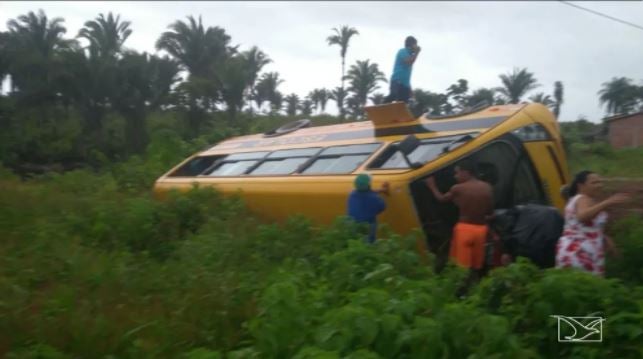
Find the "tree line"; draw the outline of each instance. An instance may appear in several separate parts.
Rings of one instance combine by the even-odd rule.
[[[87,21],[75,37],[68,36],[62,17],[50,18],[41,10],[9,19],[6,32],[0,32],[0,82],[9,77],[10,90],[0,97],[0,127],[4,144],[0,146],[0,160],[4,162],[19,161],[48,162],[53,158],[72,157],[82,160],[97,150],[108,158],[143,153],[149,142],[149,117],[153,114],[166,114],[179,122],[185,139],[199,137],[217,121],[235,127],[245,119],[262,114],[281,116],[307,116],[324,112],[330,100],[336,104],[340,121],[359,119],[366,104],[381,104],[386,96],[380,91],[388,80],[377,64],[368,59],[355,61],[346,71],[345,61],[351,39],[359,35],[357,29],[347,26],[333,28],[326,45],[340,48],[341,70],[339,85],[333,89],[317,88],[304,95],[282,93],[278,87],[285,81],[278,72],[265,72],[263,68],[273,60],[255,45],[245,50],[234,44],[229,34],[221,27],[204,25],[201,18],[190,17],[171,23],[155,42],[155,48],[162,55],[136,51],[125,45],[133,30],[130,22],[110,12]],[[540,86],[534,75],[525,68],[516,68],[511,72],[499,75],[500,86],[496,88],[480,88],[470,91],[468,80],[460,79],[439,94],[416,87],[410,108],[416,114],[445,115],[484,103],[493,104],[520,103],[531,92]],[[628,78],[615,78],[604,84],[599,95],[609,114],[634,110],[643,104],[643,88],[635,85]],[[563,83],[556,81],[550,95],[543,92],[532,94],[527,100],[546,104],[558,117],[563,101]]]

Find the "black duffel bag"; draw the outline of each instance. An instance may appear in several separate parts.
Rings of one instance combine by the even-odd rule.
[[[499,236],[505,253],[509,254],[514,258],[521,256],[529,259],[542,269],[555,266],[556,244],[562,233],[565,220],[555,207],[536,204],[518,205],[512,208],[496,210],[490,226]]]

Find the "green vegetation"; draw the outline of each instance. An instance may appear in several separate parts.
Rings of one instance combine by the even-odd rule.
[[[639,267],[643,249],[643,226],[638,218],[625,219],[611,228],[623,255],[608,260],[608,280],[573,271],[539,270],[524,262],[491,272],[466,298],[456,298],[455,292],[467,274],[451,266],[438,275],[431,271],[433,258],[420,256],[414,249],[420,233],[403,238],[385,230],[384,238],[372,247],[362,243],[355,227],[341,218],[327,228],[314,227],[306,218],[293,217],[284,224],[264,223],[246,210],[241,198],[224,198],[210,189],[197,189],[158,202],[150,193],[154,179],[197,150],[231,136],[268,131],[292,120],[311,116],[315,126],[359,118],[363,104],[382,102],[383,94],[374,92],[387,78],[366,58],[344,70],[349,40],[359,32],[347,25],[334,29],[327,44],[340,46],[342,84],[332,90],[314,89],[305,97],[278,91],[283,80],[278,73],[261,71],[272,60],[256,46],[241,51],[221,27],[204,27],[200,18],[175,21],[159,38],[155,46],[169,55],[162,57],[123,49],[132,31],[129,22],[111,14],[88,21],[76,37],[89,45],[83,48],[76,39],[65,38],[64,20],[32,12],[9,22],[8,32],[0,32],[0,81],[11,76],[11,90],[0,97],[0,356],[10,358],[507,358],[591,357],[640,358],[643,338],[643,273]],[[414,112],[441,115],[480,103],[518,103],[538,84],[533,73],[519,68],[500,76],[503,88],[470,90],[464,78],[439,94],[415,88]],[[587,167],[611,176],[641,176],[640,150],[614,151],[600,144],[587,144],[586,136],[596,133],[593,123],[561,123],[573,170]],[[603,344],[574,345],[557,342],[554,314],[606,316]],[[613,79],[600,94],[610,113],[637,108],[640,95],[628,79]],[[563,100],[563,85],[557,81],[552,96],[540,92],[530,100],[547,104],[558,114]],[[323,114],[328,100],[337,102],[340,118]]]
[[[385,94],[374,92],[388,80],[377,64],[367,59],[357,61],[345,70],[345,58],[351,38],[359,34],[357,29],[345,25],[334,29],[327,41],[329,46],[339,46],[341,59],[341,85],[331,90],[320,88],[312,89],[307,96],[282,93],[278,88],[284,81],[279,73],[263,71],[273,60],[256,46],[241,50],[224,28],[204,26],[201,18],[188,17],[169,24],[166,31],[160,34],[154,46],[162,55],[153,55],[126,48],[127,40],[135,30],[127,19],[108,13],[87,21],[76,35],[68,35],[63,18],[50,18],[42,11],[26,13],[9,21],[5,32],[0,32],[0,83],[10,86],[8,93],[0,93],[0,160],[5,166],[22,173],[85,167],[98,168],[105,162],[116,161],[144,153],[155,128],[171,129],[187,141],[209,134],[218,134],[218,139],[235,132],[245,133],[251,130],[249,122],[259,116],[296,118],[300,116],[324,115],[328,101],[334,101],[339,111],[339,121],[359,119],[362,115],[362,106],[368,103],[381,103]],[[513,74],[501,75],[503,88],[499,89],[481,89],[473,94],[468,94],[468,82],[462,78],[443,93],[431,93],[418,88],[412,110],[419,114],[426,112],[439,115],[475,105],[483,100],[493,103],[517,102],[537,84],[534,75],[525,69],[516,69]],[[562,83],[557,88],[555,106],[562,104]],[[535,99],[543,102],[545,97],[541,96]]]
[[[191,16],[170,23],[154,44],[159,53],[154,55],[128,48],[127,41],[135,30],[127,19],[109,12],[87,21],[77,34],[67,34],[64,18],[50,18],[42,11],[27,13],[7,22],[7,31],[0,32],[0,82],[9,87],[8,93],[0,93],[0,162],[21,174],[82,167],[101,168],[103,164],[143,154],[157,129],[168,129],[187,141],[204,137],[210,143],[233,134],[252,132],[257,118],[297,119],[314,115],[325,117],[326,105],[332,100],[340,113],[337,122],[363,118],[363,105],[383,103],[388,75],[369,59],[361,59],[347,66],[345,59],[350,43],[360,39],[358,30],[347,25],[334,28],[326,40],[329,49],[339,47],[341,70],[338,86],[332,89],[314,88],[307,95],[281,92],[280,87],[286,80],[278,73],[264,70],[273,60],[255,45],[242,50],[222,27],[204,25],[202,19]],[[561,81],[555,81],[551,94],[530,92],[541,86],[534,74],[524,67],[499,75],[499,87],[471,89],[467,79],[458,79],[441,93],[414,88],[414,99],[410,106],[414,114],[444,115],[476,106],[483,102],[491,104],[519,103],[527,100],[546,104],[558,116],[564,101]],[[643,91],[628,78],[614,78],[605,83],[597,95],[610,114],[637,110],[643,105]]]
[[[643,148],[613,149],[606,141],[607,133],[605,124],[597,124],[582,118],[576,121],[560,123],[561,132],[568,157],[571,172],[575,173],[585,169],[590,169],[607,177],[620,177],[639,178],[643,177],[643,167],[639,164],[643,154]]]
[[[573,173],[585,169],[590,169],[606,177],[618,177],[643,178],[643,167],[639,164],[643,156],[643,148],[636,148],[615,150],[608,143],[595,143],[593,144],[573,144],[568,154],[570,158],[570,169]]]
[[[304,218],[293,217],[285,224],[266,224],[249,214],[239,198],[222,198],[211,189],[198,189],[160,201],[151,198],[149,189],[153,179],[197,146],[162,131],[152,139],[148,153],[97,172],[78,170],[60,174],[48,173],[24,182],[7,170],[0,171],[0,292],[0,354],[8,358],[61,358],[86,357],[150,358],[167,357],[202,358],[345,358],[580,357],[638,358],[641,354],[643,307],[643,276],[638,262],[643,252],[643,226],[639,220],[625,220],[615,228],[615,239],[624,252],[622,258],[608,260],[609,280],[574,271],[549,270],[542,272],[524,262],[494,271],[464,299],[456,298],[455,292],[467,273],[451,266],[439,275],[431,272],[433,257],[423,258],[415,250],[417,234],[402,238],[385,230],[384,238],[373,247],[363,244],[354,226],[340,218],[329,228],[317,228]],[[574,345],[557,342],[556,321],[550,314],[582,315],[597,314],[607,318],[602,345]]]

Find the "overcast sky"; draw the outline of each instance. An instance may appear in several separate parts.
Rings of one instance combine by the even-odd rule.
[[[279,88],[285,94],[293,92],[303,96],[316,87],[332,88],[339,85],[340,77],[339,47],[329,47],[326,42],[332,28],[347,25],[357,29],[360,34],[351,39],[347,55],[347,68],[357,60],[371,59],[390,78],[395,52],[402,47],[405,36],[414,35],[423,49],[413,68],[412,87],[441,92],[460,78],[468,79],[470,89],[500,86],[499,74],[511,71],[513,67],[525,67],[535,74],[541,86],[532,92],[553,93],[553,82],[559,80],[564,83],[565,95],[561,115],[563,121],[576,120],[581,113],[593,121],[599,121],[605,113],[599,106],[597,93],[602,83],[616,76],[630,77],[638,84],[643,84],[643,31],[557,2],[243,2],[99,2],[14,2],[0,1],[0,30],[5,31],[7,20],[42,8],[50,18],[64,17],[69,36],[75,36],[85,21],[93,19],[99,14],[111,11],[132,22],[133,32],[125,46],[141,51],[155,52],[155,41],[171,22],[201,15],[205,26],[222,26],[242,51],[256,44],[274,61],[263,71],[277,71],[285,81]],[[643,2],[576,2],[576,4],[643,26]],[[379,92],[388,93],[388,85],[383,83]]]

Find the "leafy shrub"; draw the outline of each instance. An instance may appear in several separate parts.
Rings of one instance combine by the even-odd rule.
[[[219,351],[213,351],[203,348],[198,348],[190,351],[186,353],[181,356],[181,359],[219,359],[223,358]]]
[[[639,164],[641,156],[643,156],[643,148],[612,149],[609,145],[602,143],[587,144],[583,143],[577,143],[572,145],[568,153],[568,157],[570,168],[572,174],[581,170],[590,169],[604,176],[625,177],[639,177],[643,176],[643,168]]]
[[[269,286],[261,297],[259,304],[261,309],[256,319],[250,322],[249,328],[250,332],[256,340],[256,348],[267,357],[283,358],[293,356],[299,347],[307,341],[307,333],[305,329],[310,323],[311,318],[307,316],[307,304],[302,296],[300,284],[295,279],[286,277],[282,280]]]
[[[595,352],[602,357],[634,357],[636,350],[628,336],[620,334],[618,329],[605,334],[607,344],[599,349],[588,347],[574,349],[565,343],[558,343],[555,315],[576,316],[599,316],[607,318],[606,327],[617,323],[625,328],[643,317],[640,300],[627,294],[628,289],[617,281],[604,279],[591,274],[575,270],[552,269],[541,272],[525,260],[519,260],[518,264],[494,271],[480,284],[470,302],[478,307],[489,308],[509,319],[514,332],[521,333],[521,341],[530,347],[536,348],[540,354],[546,357],[567,357],[572,355],[581,354],[586,357]],[[643,331],[625,331],[636,337],[643,335]]]
[[[643,258],[643,224],[640,217],[632,216],[616,223],[612,231],[615,233],[613,239],[620,253],[619,258],[609,258],[606,262],[606,269],[609,276],[617,277],[622,279],[639,285],[643,284],[643,269],[640,264],[641,258]]]
[[[154,142],[156,154],[129,160],[127,174],[116,166],[107,172],[75,171],[22,182],[11,175],[2,177],[0,195],[0,292],[4,293],[0,306],[0,356],[12,357],[199,358],[477,358],[594,357],[639,358],[643,316],[643,289],[640,285],[641,225],[635,218],[616,224],[614,237],[623,252],[623,259],[608,261],[608,275],[620,280],[600,278],[572,270],[540,270],[522,259],[508,267],[495,269],[474,288],[466,299],[454,295],[467,276],[466,270],[450,265],[438,275],[430,271],[434,256],[420,256],[416,250],[418,234],[401,237],[383,228],[384,237],[373,245],[367,245],[355,224],[340,217],[329,227],[318,227],[306,218],[295,216],[282,224],[263,223],[250,215],[239,198],[225,198],[212,189],[194,188],[183,193],[171,192],[164,201],[153,200],[148,186],[152,173],[173,159],[173,151],[191,151],[188,144],[168,133],[164,141]],[[557,342],[555,314],[605,316],[603,345],[575,346]]]
[[[6,357],[8,359],[67,359],[71,357],[68,356],[54,348],[47,345],[39,344],[35,344],[35,345],[8,353]]]
[[[6,168],[2,165],[2,162],[0,162],[0,180],[10,180],[14,181],[18,179],[18,178],[13,172]]]

